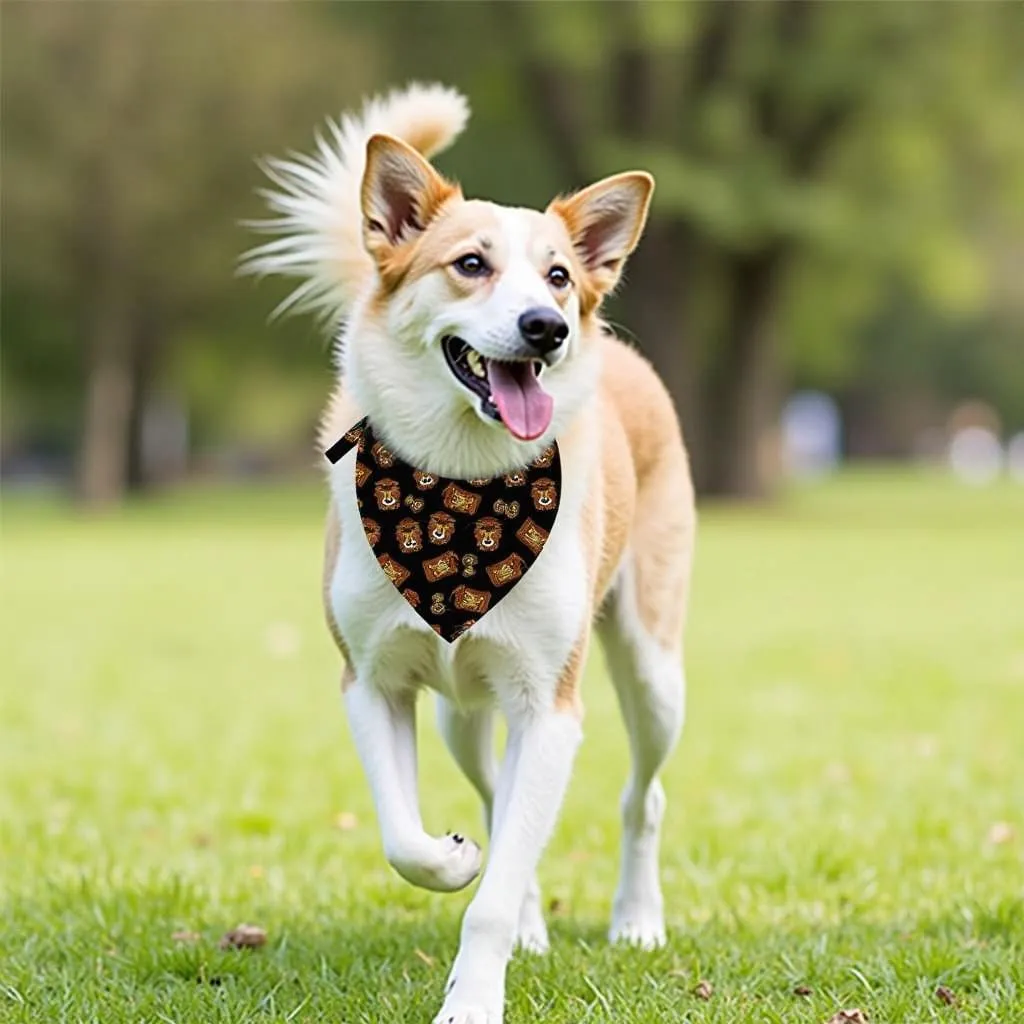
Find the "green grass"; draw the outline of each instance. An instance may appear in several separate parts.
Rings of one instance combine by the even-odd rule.
[[[1024,487],[966,491],[938,479],[877,475],[846,477],[763,510],[708,509],[703,512],[688,645],[689,719],[669,771],[663,871],[671,944],[653,955],[609,947],[604,940],[616,871],[618,793],[625,773],[625,744],[599,654],[588,666],[586,736],[561,822],[540,870],[554,943],[549,959],[516,957],[510,969],[507,1022],[826,1021],[838,1008],[860,1006],[875,1021],[1024,1021]],[[412,889],[387,868],[338,697],[339,665],[321,622],[318,601],[321,501],[317,488],[272,493],[228,490],[180,495],[100,521],[84,522],[39,501],[8,500],[4,523],[0,751],[0,1020],[16,1022],[428,1022],[437,1007],[469,891],[445,897]],[[424,715],[422,726],[423,801],[428,827],[481,833],[478,808]],[[261,950],[223,952],[217,939],[241,920],[265,926],[270,940]],[[940,983],[955,991],[958,1007],[946,1007],[933,994]],[[715,987],[708,1002],[691,994],[702,977]],[[338,828],[340,812],[355,815],[355,828]],[[989,834],[999,821],[1012,826],[1010,837]],[[181,930],[198,932],[198,942],[171,938]]]

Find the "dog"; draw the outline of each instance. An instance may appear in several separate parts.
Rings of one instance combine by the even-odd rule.
[[[550,947],[535,871],[560,809],[582,732],[581,677],[593,634],[600,636],[628,734],[632,766],[622,796],[621,872],[613,905],[610,939],[653,949],[665,943],[664,908],[658,873],[659,835],[666,799],[657,775],[680,735],[684,717],[682,642],[696,529],[694,497],[686,452],[671,399],[648,362],[614,335],[599,312],[641,236],[655,182],[644,171],[621,173],[554,200],[542,212],[469,199],[427,159],[452,143],[469,117],[465,98],[446,87],[416,85],[367,102],[360,116],[344,116],[311,156],[266,162],[274,218],[261,225],[276,237],[246,254],[249,271],[296,276],[301,282],[282,307],[311,310],[331,324],[344,323],[337,345],[338,383],[322,418],[321,442],[327,447],[365,416],[387,440],[387,452],[418,468],[417,487],[432,487],[440,478],[482,482],[552,463],[556,441],[561,460],[560,491],[546,478],[519,496],[539,510],[557,502],[558,518],[539,557],[497,607],[459,627],[453,643],[443,641],[402,594],[394,560],[374,557],[360,521],[352,451],[330,467],[323,586],[326,621],[343,659],[341,686],[351,732],[370,787],[387,860],[409,883],[436,891],[462,890],[482,871],[481,847],[458,833],[435,838],[424,830],[418,805],[415,728],[417,693],[425,686],[435,691],[442,738],[483,802],[490,839],[489,859],[464,921],[436,1024],[495,1024],[502,1021],[507,963],[515,948],[543,954]],[[491,742],[496,711],[507,718],[508,742],[499,767]],[[380,510],[398,502],[397,484],[389,480],[376,491]]]

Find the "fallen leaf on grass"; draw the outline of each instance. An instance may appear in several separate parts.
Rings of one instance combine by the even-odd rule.
[[[799,985],[794,988],[793,993],[798,996],[806,997],[813,995],[813,990],[810,986],[804,985]]]
[[[824,773],[824,777],[827,782],[838,785],[848,783],[851,779],[851,773],[849,767],[845,764],[841,762],[831,762],[825,766]]]
[[[693,990],[693,994],[697,997],[703,1000],[710,1000],[713,994],[713,986],[706,980],[701,980]]]
[[[825,1024],[867,1024],[868,1018],[866,1014],[862,1010],[855,1008],[856,1009],[840,1010]]]
[[[268,654],[277,659],[287,659],[295,656],[301,648],[301,635],[297,628],[288,622],[276,622],[268,625],[265,635],[265,641]]]
[[[940,985],[935,989],[935,994],[939,1001],[946,1005],[951,1006],[957,1003],[956,997],[952,990],[945,986]]]
[[[549,913],[554,916],[561,916],[568,913],[568,905],[562,900],[556,897],[550,899],[548,906]]]
[[[188,930],[180,930],[172,933],[171,937],[173,941],[180,942],[196,942],[201,939],[201,935],[196,932]]]
[[[436,963],[435,959],[418,948],[414,949],[414,954],[424,963],[429,967],[434,967]]]
[[[265,930],[257,926],[242,924],[224,935],[219,944],[221,949],[240,948],[259,948],[267,942],[267,934]]]
[[[335,824],[338,829],[342,831],[350,831],[356,829],[359,823],[357,817],[354,813],[347,811],[339,813],[335,820]]]
[[[1011,842],[1015,836],[1015,831],[1012,825],[1005,821],[997,821],[991,825],[987,835],[987,840],[990,845],[1002,845]]]

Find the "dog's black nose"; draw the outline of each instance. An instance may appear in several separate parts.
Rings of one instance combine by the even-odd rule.
[[[546,354],[558,348],[567,339],[569,332],[569,326],[555,308],[535,307],[526,311],[519,317],[518,324],[522,337],[533,349],[542,354]]]

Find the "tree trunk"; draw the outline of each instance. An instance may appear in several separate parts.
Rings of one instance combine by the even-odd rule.
[[[91,507],[109,506],[121,500],[126,489],[129,439],[133,389],[130,326],[124,305],[109,297],[97,311],[93,321],[87,361],[84,412],[79,452],[77,488],[80,502]]]
[[[144,431],[153,396],[159,364],[161,344],[150,314],[143,312],[135,324],[131,357],[132,391],[132,400],[128,426],[126,477],[127,490],[134,492],[144,491],[157,481],[152,480],[152,469],[147,460],[144,445]]]
[[[779,407],[780,371],[774,327],[775,303],[783,260],[783,248],[775,245],[753,253],[733,254],[727,264],[728,305],[720,344],[714,346],[715,360],[708,386],[702,466],[699,483],[705,493],[751,500],[769,496],[777,480],[777,463],[775,424]]]

